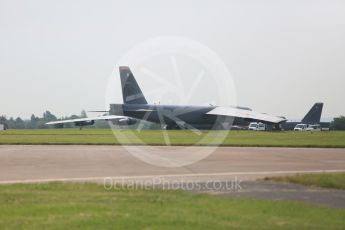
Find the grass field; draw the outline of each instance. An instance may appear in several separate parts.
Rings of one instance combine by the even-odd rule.
[[[144,229],[302,229],[345,229],[345,210],[320,207],[294,202],[268,201],[252,199],[221,197],[204,194],[197,194],[178,191],[113,189],[109,191],[104,189],[101,184],[63,183],[50,183],[46,184],[30,184],[0,185],[0,229]]]
[[[338,131],[328,132],[295,132],[291,131],[285,132],[266,132],[244,131],[233,131],[229,132],[223,131],[205,131],[198,135],[190,131],[184,130],[170,130],[165,132],[167,132],[169,139],[171,145],[211,145],[234,146],[267,146],[271,147],[275,146],[280,147],[334,147],[345,148],[345,132]],[[116,139],[111,129],[45,129],[43,130],[8,130],[0,132],[0,144],[107,144],[138,144],[165,145],[163,131],[159,130],[144,130],[140,132],[133,130],[116,131]],[[222,135],[225,137],[223,141]]]
[[[345,173],[322,173],[320,174],[298,174],[293,176],[273,177],[268,177],[264,179],[266,180],[270,180],[280,182],[285,182],[301,184],[311,186],[340,189],[345,189]]]

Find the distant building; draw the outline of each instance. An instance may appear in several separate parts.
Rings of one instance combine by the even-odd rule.
[[[0,131],[5,130],[5,125],[4,124],[0,124]]]

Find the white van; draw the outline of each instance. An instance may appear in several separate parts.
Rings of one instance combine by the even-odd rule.
[[[265,124],[264,124],[260,122],[259,123],[257,122],[251,122],[249,125],[248,130],[261,131],[265,131],[266,129],[266,128]]]
[[[307,131],[305,130],[309,127],[308,126],[307,124],[297,124],[294,129],[294,131]]]
[[[314,124],[316,125],[309,125],[307,129],[305,130],[308,131],[321,131],[321,126],[318,124]]]

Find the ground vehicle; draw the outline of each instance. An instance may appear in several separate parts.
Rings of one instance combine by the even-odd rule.
[[[294,129],[294,131],[307,131],[305,130],[309,127],[308,126],[307,124],[297,124]]]
[[[314,124],[316,125],[309,125],[307,129],[306,127],[306,131],[321,131],[321,126],[318,124]]]
[[[311,125],[303,124],[297,124],[294,129],[294,131],[321,131],[321,126],[318,124]]]
[[[261,131],[265,131],[266,129],[266,125],[264,123],[258,122],[260,123],[256,122],[251,122],[249,125],[248,130]]]

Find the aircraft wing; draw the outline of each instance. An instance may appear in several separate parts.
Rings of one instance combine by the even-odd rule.
[[[93,122],[97,120],[117,120],[129,118],[124,116],[110,115],[106,115],[104,116],[91,117],[85,118],[74,119],[64,120],[54,121],[46,123],[46,125],[53,125],[69,123],[76,123],[74,124],[89,122]]]
[[[250,120],[257,121],[272,123],[278,124],[279,123],[286,121],[286,119],[282,117],[269,115],[267,114],[255,112],[248,110],[230,107],[217,107],[205,114],[222,116],[226,116],[237,117]]]

